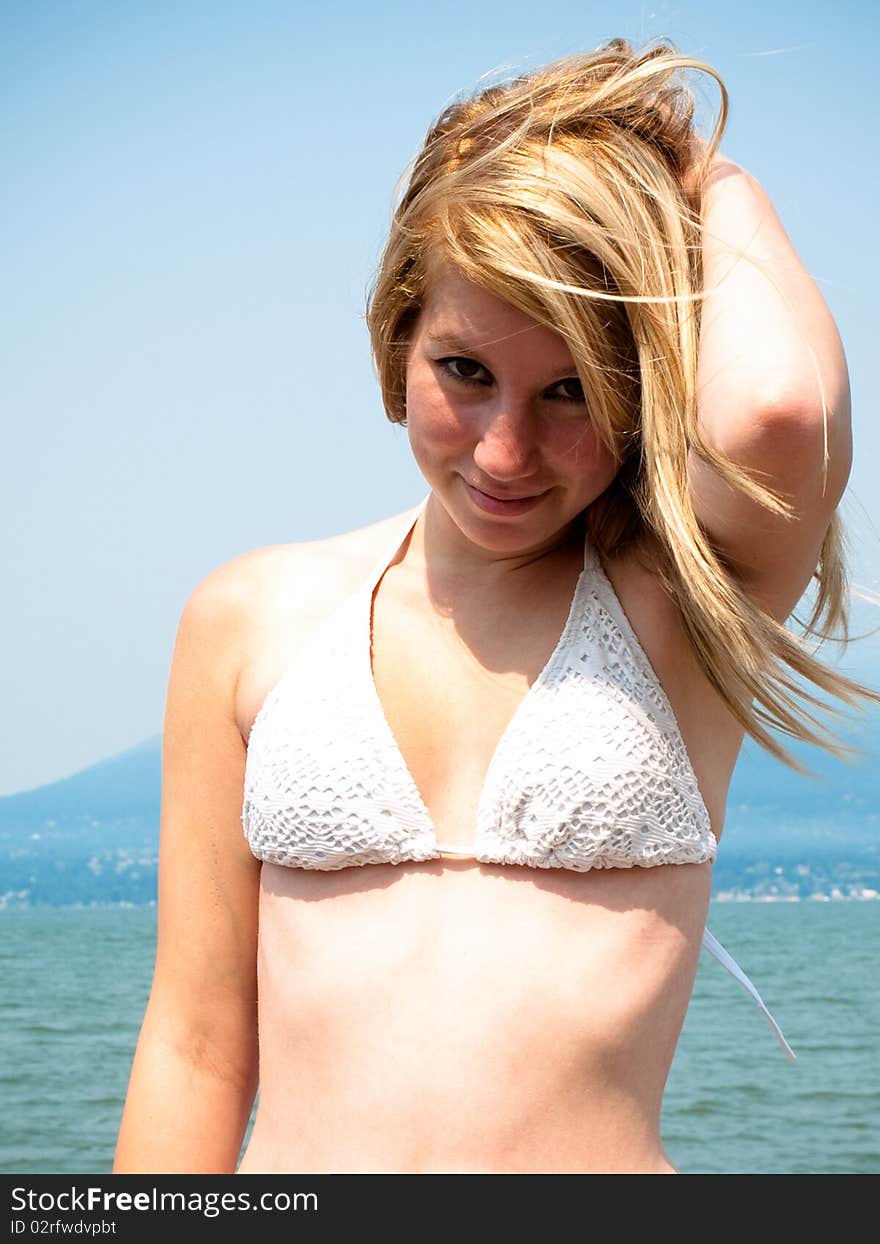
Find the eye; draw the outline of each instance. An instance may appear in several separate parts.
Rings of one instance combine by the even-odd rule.
[[[571,377],[560,381],[554,388],[557,390],[568,388],[567,392],[564,391],[557,394],[553,400],[560,400],[584,404],[586,400],[581,381],[576,377]]]
[[[484,366],[473,359],[465,356],[452,356],[436,360],[436,365],[446,376],[463,385],[486,387],[492,383],[491,375]],[[580,379],[576,376],[558,381],[547,393],[548,400],[565,402],[580,405],[586,404],[586,399]]]
[[[460,383],[474,385],[485,385],[486,381],[477,378],[477,373],[486,372],[485,368],[475,360],[466,357],[456,356],[437,360],[437,365],[449,376]]]

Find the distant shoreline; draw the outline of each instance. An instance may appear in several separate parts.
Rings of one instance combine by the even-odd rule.
[[[772,903],[789,904],[871,902],[880,900],[880,891],[865,887],[861,892],[845,894],[841,893],[817,893],[804,896],[793,894],[773,895],[723,892],[711,896],[711,903],[748,903],[765,904]],[[123,910],[144,911],[155,910],[157,905],[155,900],[143,903],[136,903],[124,901],[58,904],[52,903],[30,903],[6,899],[6,896],[0,896],[0,913],[28,911],[101,911]]]

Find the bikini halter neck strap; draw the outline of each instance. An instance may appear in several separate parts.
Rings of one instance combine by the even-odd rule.
[[[417,505],[407,512],[404,529],[395,533],[373,566],[366,579],[363,590],[371,594],[382,575],[415,525],[426,506],[432,494],[429,492]],[[597,563],[597,555],[591,544],[587,525],[584,521],[584,547],[583,566],[585,570],[595,567]]]

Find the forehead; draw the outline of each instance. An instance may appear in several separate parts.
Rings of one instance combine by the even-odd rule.
[[[544,348],[570,357],[567,344],[561,336],[485,287],[478,284],[450,265],[438,265],[429,275],[418,326],[420,334],[437,342],[459,348],[485,346],[506,341],[532,346],[539,343]]]

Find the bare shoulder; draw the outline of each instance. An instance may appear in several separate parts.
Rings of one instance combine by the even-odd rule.
[[[237,599],[244,614],[257,626],[270,626],[276,621],[278,610],[322,614],[357,585],[381,547],[406,512],[335,535],[304,541],[260,547],[232,559],[213,572],[204,583],[216,579],[216,591]]]
[[[394,531],[399,529],[406,511],[396,514],[340,534],[307,541],[261,547],[230,560],[207,577],[216,582],[211,591],[227,600],[238,618],[238,665],[236,687],[236,719],[245,742],[264,698],[293,661],[309,636],[349,594],[357,590]]]

